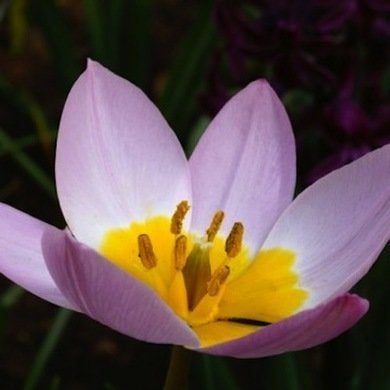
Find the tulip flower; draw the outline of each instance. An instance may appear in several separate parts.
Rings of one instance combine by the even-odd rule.
[[[188,161],[174,133],[157,109],[138,88],[90,60],[87,69],[75,83],[65,104],[58,135],[55,170],[58,196],[67,225],[66,230],[60,230],[3,204],[0,205],[0,272],[32,293],[55,304],[78,311],[126,335],[149,342],[174,344],[207,353],[245,358],[265,356],[311,347],[335,337],[356,323],[368,310],[368,301],[347,291],[367,272],[389,239],[390,225],[390,144],[378,149],[320,179],[293,200],[295,181],[295,144],[289,120],[281,103],[266,81],[255,81],[232,98],[211,122]]]

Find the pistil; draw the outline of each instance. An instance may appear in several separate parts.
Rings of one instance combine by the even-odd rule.
[[[182,269],[188,296],[188,309],[192,311],[207,292],[207,281],[209,281],[211,277],[211,270],[209,256],[209,248],[204,249],[200,244],[195,244],[187,259],[186,266]]]

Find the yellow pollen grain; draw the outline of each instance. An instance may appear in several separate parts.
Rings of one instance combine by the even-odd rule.
[[[176,210],[173,215],[171,219],[171,223],[170,230],[172,234],[180,234],[182,229],[184,219],[187,212],[189,211],[190,207],[188,202],[184,200],[180,202],[177,206]]]
[[[219,210],[214,215],[210,225],[206,232],[207,234],[207,238],[208,242],[212,242],[214,239],[219,230],[221,225],[224,218],[224,212],[220,210]]]
[[[230,257],[235,257],[240,253],[242,246],[243,237],[244,231],[244,227],[242,223],[238,222],[234,223],[233,227],[228,236],[225,243],[225,251],[229,258]]]
[[[157,265],[157,260],[155,255],[153,249],[152,243],[149,236],[146,234],[142,234],[138,236],[138,248],[139,252],[138,255],[144,267],[148,269],[151,269]]]
[[[183,235],[181,235],[176,239],[175,243],[174,252],[174,257],[175,269],[181,271],[184,267],[186,263],[187,241],[187,237]]]
[[[207,292],[209,296],[216,296],[218,293],[222,284],[225,282],[228,277],[230,273],[230,269],[227,265],[223,265],[216,270],[212,276],[212,277],[207,287]]]

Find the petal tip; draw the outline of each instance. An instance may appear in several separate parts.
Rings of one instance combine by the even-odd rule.
[[[266,79],[257,79],[253,81],[248,85],[253,85],[254,87],[264,89],[264,90],[271,89],[271,90],[273,89],[270,84]]]
[[[95,64],[99,64],[96,61],[89,57],[87,59],[87,69],[91,67],[91,68],[93,67],[97,65]]]
[[[355,294],[349,294],[343,297],[343,298],[349,301],[347,302],[351,304],[351,310],[356,313],[356,322],[360,320],[368,311],[370,306],[370,304],[368,300],[359,296]],[[361,316],[358,318],[359,314]]]
[[[254,97],[259,96],[271,95],[275,95],[275,93],[272,87],[269,82],[265,79],[256,79],[248,84],[244,90],[254,95]]]
[[[87,66],[85,72],[87,76],[87,80],[91,80],[91,81],[97,76],[98,76],[103,73],[111,73],[110,71],[98,62],[88,57],[87,62]]]

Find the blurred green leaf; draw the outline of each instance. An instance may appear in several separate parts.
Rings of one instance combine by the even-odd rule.
[[[202,3],[196,19],[193,24],[189,29],[180,46],[171,71],[163,94],[159,100],[159,106],[164,115],[177,131],[177,135],[182,142],[188,137],[184,130],[189,124],[189,120],[195,111],[197,95],[201,88],[211,51],[215,46],[217,42],[217,36],[212,16],[213,1],[206,1]]]
[[[9,0],[3,0],[0,4],[0,23],[2,23],[4,19],[10,5],[11,1]]]
[[[60,390],[61,388],[61,381],[60,377],[56,375],[52,380],[50,384],[49,390]]]
[[[55,68],[58,72],[63,90],[68,91],[75,80],[80,73],[81,69],[75,58],[75,52],[69,32],[69,27],[65,24],[62,14],[54,0],[34,0],[30,5],[30,10],[40,26],[45,39],[49,47],[49,51],[54,62]]]
[[[23,94],[22,98],[25,104],[26,109],[28,112],[35,126],[36,133],[40,144],[49,156],[52,152],[52,148],[55,131],[51,128],[49,124],[44,111],[38,103],[27,94]]]
[[[87,28],[90,39],[92,51],[91,56],[112,70],[128,78],[139,86],[145,88],[149,79],[150,61],[150,54],[151,8],[152,0],[145,0],[136,2],[132,1],[118,0],[113,0],[108,3],[101,0],[84,0],[83,4],[87,22]]]
[[[61,337],[71,317],[72,312],[62,308],[59,309],[51,327],[40,348],[35,358],[32,366],[28,374],[23,387],[24,390],[31,390],[36,389],[40,378],[42,375],[47,365],[50,358],[58,344]]]
[[[278,390],[303,390],[308,387],[303,384],[307,381],[302,378],[308,374],[306,370],[301,368],[301,366],[298,362],[297,353],[286,353],[267,359],[269,389]]]
[[[13,0],[10,4],[9,13],[10,45],[10,49],[13,54],[19,53],[24,47],[26,40],[28,24],[27,13],[27,4],[26,0]]]
[[[55,188],[53,182],[49,177],[18,145],[17,141],[15,141],[10,137],[7,134],[4,130],[0,128],[0,147],[10,152],[12,157],[21,167],[24,171],[28,174],[54,199],[56,199],[56,193]]]
[[[207,390],[215,390],[219,389],[230,390],[238,390],[239,388],[235,379],[225,362],[224,358],[216,357],[212,357],[208,355],[202,355],[204,354],[198,356],[200,356],[202,363],[202,370],[200,375],[204,377],[204,382],[201,387]]]
[[[111,9],[111,4],[100,0],[84,0],[83,2],[87,25],[87,29],[89,34],[92,50],[93,57],[98,61],[103,63],[107,66],[110,66],[108,47],[108,38],[110,34],[107,23],[107,15]]]
[[[0,297],[0,307],[8,309],[18,302],[19,298],[21,297],[24,292],[24,290],[18,286],[16,285],[11,285]]]
[[[19,148],[22,149],[32,146],[37,144],[37,140],[35,135],[28,135],[30,136],[20,137],[17,142]],[[5,145],[0,145],[0,158],[9,155],[11,151],[8,149],[3,146]]]
[[[20,113],[29,117],[36,132],[37,136],[36,142],[38,141],[49,156],[51,154],[52,144],[55,134],[55,132],[50,125],[45,112],[36,100],[29,94],[26,91],[17,89],[4,79],[0,78],[0,95],[4,96],[4,100],[6,104],[20,112]]]
[[[313,105],[314,101],[312,94],[302,89],[291,89],[286,92],[283,96],[282,100],[285,106],[289,112],[293,115],[297,115],[309,107]]]
[[[112,57],[117,59],[118,63],[117,69],[123,71],[126,77],[137,84],[141,88],[146,89],[150,81],[151,59],[151,18],[152,8],[154,0],[146,0],[135,2],[131,2],[120,0],[116,0],[114,3],[118,4],[112,13],[111,29],[114,33],[112,36],[110,47],[112,47]],[[119,19],[119,13],[121,20],[121,24],[115,24],[115,21]],[[119,42],[124,42],[120,47]],[[116,26],[122,26],[121,30]],[[119,69],[119,63],[123,65]]]
[[[8,315],[10,310],[19,300],[24,293],[23,289],[16,285],[11,285],[0,297],[0,345],[1,345],[3,338],[5,334],[5,330],[7,323]]]
[[[201,116],[195,124],[195,125],[190,132],[189,135],[185,149],[187,155],[191,155],[191,154],[205,130],[210,122],[210,119],[205,116]]]
[[[116,390],[116,387],[110,383],[105,383],[104,386],[104,390]]]

